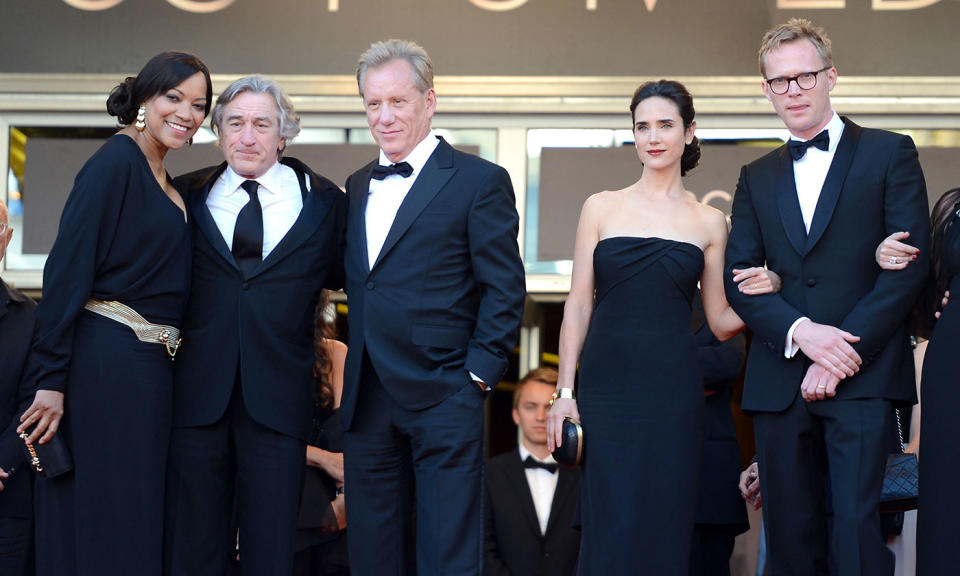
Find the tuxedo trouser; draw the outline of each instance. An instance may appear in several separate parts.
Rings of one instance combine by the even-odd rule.
[[[482,573],[483,551],[483,514],[484,394],[464,371],[464,388],[425,410],[413,411],[402,408],[388,394],[389,383],[381,383],[369,361],[365,358],[356,410],[351,427],[345,434],[344,444],[350,569],[353,576],[477,576]]]
[[[227,410],[220,420],[209,426],[173,428],[167,486],[167,513],[165,521],[165,574],[173,576],[221,576],[226,574],[231,558],[236,554],[237,534],[232,532],[231,526],[239,526],[240,572],[243,576],[279,576],[292,574],[293,539],[298,511],[306,449],[305,441],[279,433],[254,421],[244,403],[238,372],[237,381]],[[231,522],[236,504],[236,523]]]
[[[892,420],[892,406],[884,399],[823,400],[807,403],[799,394],[784,412],[760,412],[753,414],[763,505],[763,520],[766,531],[769,574],[773,576],[791,575],[804,576],[835,574],[839,576],[893,576],[895,559],[886,546],[880,523],[879,500]],[[828,496],[832,510],[832,526],[828,527]]]

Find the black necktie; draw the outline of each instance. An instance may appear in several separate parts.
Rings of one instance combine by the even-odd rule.
[[[374,166],[371,175],[372,178],[378,180],[382,180],[391,175],[397,174],[405,178],[409,176],[413,173],[413,168],[408,162],[401,162],[387,166],[379,165]]]
[[[813,146],[823,151],[827,151],[829,147],[829,134],[827,130],[823,130],[818,135],[811,139],[806,141],[801,141],[790,139],[787,144],[790,153],[794,161],[798,161],[805,155],[808,148]]]
[[[232,252],[239,266],[245,277],[249,275],[262,260],[263,240],[263,222],[262,209],[257,193],[260,184],[254,180],[246,180],[240,185],[249,195],[249,201],[240,211],[237,217],[233,239]]]
[[[536,468],[540,468],[545,470],[551,473],[551,474],[556,472],[558,468],[558,464],[554,463],[545,463],[535,459],[531,456],[527,456],[523,463],[525,469]]]

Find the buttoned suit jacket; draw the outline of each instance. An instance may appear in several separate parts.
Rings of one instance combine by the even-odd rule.
[[[539,521],[518,448],[490,459],[486,466],[485,553],[484,576],[506,576],[512,574],[518,576],[560,576],[576,574],[580,534],[572,525],[577,502],[579,470],[559,467],[557,484],[552,503],[546,532],[541,534]]]
[[[808,234],[805,230],[793,175],[793,162],[785,144],[742,168],[733,204],[732,227],[727,246],[724,280],[728,300],[754,334],[748,356],[742,407],[749,411],[782,411],[795,399],[810,362],[800,350],[791,360],[784,357],[788,329],[803,315],[818,323],[836,326],[861,338],[853,345],[863,360],[859,373],[839,382],[836,399],[882,398],[903,403],[915,403],[917,394],[911,380],[902,377],[903,366],[913,366],[905,320],[927,277],[930,233],[926,190],[916,148],[909,137],[885,131],[863,128],[843,117],[845,127],[821,191]],[[888,235],[897,231],[909,231],[909,242],[920,249],[919,258],[903,271],[881,271],[875,260],[875,248]],[[732,269],[765,264],[783,278],[780,293],[755,296],[741,295],[732,279]]]
[[[349,339],[341,407],[345,431],[349,430],[357,403],[364,360],[367,356],[389,396],[405,409],[420,410],[435,405],[472,382],[469,371],[491,386],[495,386],[508,366],[508,356],[516,343],[525,295],[525,275],[517,244],[519,219],[510,178],[503,168],[472,155],[458,151],[441,139],[401,204],[374,265],[369,265],[366,237],[365,213],[373,162],[349,176],[346,186],[349,203],[345,265],[349,312]]]
[[[228,408],[239,365],[244,403],[253,420],[282,434],[306,440],[311,427],[314,353],[314,312],[321,289],[340,289],[342,282],[342,260],[347,199],[339,188],[294,158],[284,157],[280,162],[292,168],[302,182],[309,182],[300,214],[286,235],[248,277],[244,277],[206,205],[207,195],[228,164],[207,168],[178,177],[174,183],[185,194],[193,223],[193,269],[188,306],[182,331],[183,344],[175,360],[174,405],[174,427],[205,426],[218,421]]]
[[[0,281],[0,361],[0,440],[0,466],[11,476],[3,481],[4,488],[0,493],[0,517],[28,518],[32,516],[32,473],[28,467],[24,453],[22,440],[16,434],[20,416],[32,401],[33,391],[26,381],[20,382],[31,345],[35,321],[34,314],[35,303],[31,299]]]

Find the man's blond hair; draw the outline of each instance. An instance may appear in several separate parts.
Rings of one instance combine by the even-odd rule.
[[[764,34],[759,51],[759,63],[761,75],[766,79],[765,58],[769,53],[779,48],[782,44],[804,39],[809,40],[814,46],[824,65],[833,67],[832,48],[832,43],[822,28],[814,25],[810,20],[799,18],[792,18],[785,23],[779,25]]]

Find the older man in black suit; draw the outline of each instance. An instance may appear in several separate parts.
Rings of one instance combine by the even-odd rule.
[[[168,574],[205,576],[225,573],[236,536],[230,530],[235,501],[243,574],[289,574],[292,570],[292,545],[300,495],[306,440],[311,427],[314,354],[314,311],[322,288],[338,289],[341,285],[346,199],[338,187],[293,158],[280,158],[288,142],[299,133],[299,121],[287,96],[275,82],[257,75],[236,80],[220,95],[210,117],[227,162],[180,177],[174,183],[185,193],[195,229],[191,292],[182,335],[185,344],[177,357],[174,396],[174,422],[168,471],[165,563]]]
[[[915,403],[917,393],[910,379],[902,377],[901,365],[912,366],[912,354],[904,322],[927,276],[929,226],[926,190],[916,148],[909,137],[859,126],[833,112],[829,95],[837,80],[830,44],[823,31],[805,20],[794,19],[766,33],[760,54],[763,91],[792,135],[791,141],[742,169],[733,205],[733,223],[726,253],[726,293],[731,304],[753,332],[742,406],[754,415],[764,515],[771,573],[807,575],[827,573],[827,538],[825,477],[829,476],[834,517],[830,546],[840,576],[893,574],[893,559],[882,538],[878,507],[893,403]],[[881,271],[874,258],[875,247],[889,234],[907,230],[919,251],[918,260],[904,271]],[[758,296],[743,295],[733,281],[733,271],[761,261],[782,276],[781,292]]]
[[[580,534],[572,527],[577,499],[579,470],[559,467],[547,448],[546,417],[556,385],[557,371],[552,368],[539,368],[525,375],[514,391],[512,417],[522,433],[519,447],[488,461],[486,472],[485,547],[485,576],[528,575],[533,576],[572,576],[576,573]]]
[[[34,325],[34,301],[0,280],[0,381],[0,481],[0,575],[19,576],[29,574],[33,563],[29,559],[32,517],[32,473],[25,460],[22,441],[16,434],[20,415],[25,407],[20,405],[24,398],[32,399],[32,390],[20,390],[21,376],[30,346]],[[14,231],[9,225],[9,211],[0,199],[0,261],[4,258],[6,250]]]
[[[360,576],[389,574],[478,575],[483,558],[482,494],[484,443],[484,398],[501,378],[515,344],[525,296],[525,276],[517,245],[518,217],[510,178],[504,169],[480,158],[457,151],[431,131],[431,119],[436,108],[432,64],[424,49],[414,43],[394,40],[375,44],[359,58],[358,85],[373,136],[380,147],[380,157],[350,176],[346,186],[350,204],[345,262],[349,312],[349,346],[341,407],[345,431],[345,460],[351,572]]]

